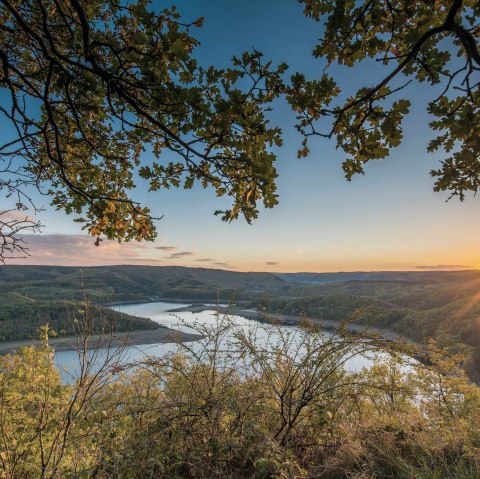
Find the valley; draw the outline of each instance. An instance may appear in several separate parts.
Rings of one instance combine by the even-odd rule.
[[[140,266],[65,267],[43,266],[1,266],[0,271],[0,341],[32,340],[38,327],[45,324],[67,336],[72,334],[72,315],[81,314],[85,295],[92,303],[97,317],[109,317],[119,332],[145,330],[145,335],[158,329],[158,324],[148,319],[115,312],[104,306],[114,303],[133,303],[169,300],[195,304],[231,303],[234,312],[239,313],[243,309],[255,310],[271,316],[282,315],[295,319],[305,316],[333,327],[345,320],[351,320],[354,328],[368,327],[392,337],[398,335],[423,344],[431,338],[440,346],[465,356],[464,367],[471,379],[478,381],[480,377],[480,305],[478,300],[480,288],[480,271],[440,272],[302,273],[294,274],[248,273],[199,268]]]

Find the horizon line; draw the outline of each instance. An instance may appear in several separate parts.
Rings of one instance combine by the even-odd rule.
[[[450,270],[446,264],[445,268],[439,268],[435,265],[423,267],[416,267],[413,269],[391,270],[356,270],[322,271],[302,271],[288,272],[261,270],[262,271],[242,271],[227,269],[219,267],[192,266],[172,265],[158,265],[136,264],[121,263],[108,265],[104,264],[92,265],[73,265],[51,264],[0,264],[0,267],[42,267],[81,268],[98,268],[121,267],[137,267],[160,268],[175,268],[196,269],[217,270],[238,273],[258,273],[281,274],[337,274],[360,273],[368,274],[369,273],[421,273],[444,272],[457,272],[480,271],[480,269],[474,267],[454,269],[450,267]]]

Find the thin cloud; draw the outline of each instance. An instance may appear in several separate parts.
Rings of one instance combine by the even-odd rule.
[[[268,261],[266,262],[265,263],[265,264],[270,266],[277,265],[280,263],[276,261]]]
[[[227,269],[236,269],[236,267],[232,266],[230,261],[221,261],[217,260],[214,258],[199,258],[195,260],[196,262],[205,263],[206,268],[207,267],[212,267],[216,266]]]
[[[415,269],[434,271],[442,271],[461,270],[465,270],[472,269],[472,265],[424,265],[420,266],[416,266]]]
[[[155,249],[165,251],[173,251],[179,248],[175,246],[156,246]]]
[[[168,258],[171,259],[175,259],[187,257],[196,255],[194,254],[196,253],[189,251],[184,251],[180,252],[171,254]]]
[[[291,252],[290,254],[291,256],[295,256],[303,253],[303,248],[300,248],[296,250]]]
[[[18,227],[23,227],[21,232],[26,233],[30,232],[34,233],[41,225],[39,221],[36,218],[29,215],[26,212],[12,209],[10,210],[0,210],[0,220],[5,223],[12,222],[16,222]]]
[[[14,264],[40,264],[51,265],[82,266],[128,264],[165,264],[164,260],[150,257],[155,255],[155,250],[149,244],[136,242],[120,243],[103,239],[99,246],[95,246],[95,238],[87,235],[63,234],[28,234],[23,237],[28,245],[30,257],[20,260],[16,260]]]

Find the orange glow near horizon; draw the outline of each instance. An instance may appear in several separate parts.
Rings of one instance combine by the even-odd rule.
[[[274,259],[264,260],[222,255],[217,257],[199,252],[185,251],[175,247],[163,247],[167,252],[161,251],[151,246],[143,244],[131,244],[106,243],[97,248],[91,244],[90,238],[80,241],[65,237],[63,246],[59,244],[31,245],[31,257],[12,262],[10,264],[24,264],[78,266],[92,266],[129,264],[136,265],[197,267],[256,272],[336,272],[359,271],[392,271],[479,270],[478,256],[469,255],[464,252],[460,255],[433,255],[429,259],[425,255],[415,254],[406,255],[402,258],[397,257],[393,259],[383,256],[372,256],[359,259],[352,254],[344,258],[339,257],[325,258],[319,254],[312,257],[304,253],[294,256],[286,254],[283,259],[279,253]]]
[[[221,245],[197,242],[194,237],[191,241],[178,242],[165,240],[152,243],[142,242],[119,243],[114,241],[103,241],[98,248],[90,236],[77,234],[38,234],[29,236],[28,240],[31,256],[11,264],[34,264],[84,266],[130,264],[218,268],[237,271],[302,272],[389,271],[467,270],[472,269],[480,270],[480,248],[473,244],[468,248],[449,249],[446,245],[432,245],[428,249],[415,244],[405,244],[395,245],[387,243],[373,245],[354,242],[352,247],[348,244],[330,244],[322,248],[306,241],[288,245],[266,242],[257,244],[254,248],[247,244],[243,244],[235,248],[227,243]]]

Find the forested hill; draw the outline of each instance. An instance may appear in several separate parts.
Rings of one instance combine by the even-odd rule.
[[[163,266],[136,266],[130,265],[87,267],[29,266],[6,265],[0,267],[0,286],[3,292],[13,291],[31,297],[45,299],[82,299],[84,287],[90,296],[102,301],[116,300],[120,301],[146,299],[153,297],[203,300],[220,298],[224,300],[260,297],[284,297],[293,298],[345,294],[358,295],[396,301],[408,307],[438,306],[475,293],[480,285],[480,271],[438,272],[363,272],[329,273],[296,273],[278,274],[258,272],[239,272],[216,269]]]
[[[32,297],[44,299],[58,298],[79,299],[83,298],[83,289],[86,289],[89,296],[103,302],[113,301],[144,300],[151,298],[170,298],[207,300],[215,300],[219,297],[223,300],[246,297],[250,298],[272,294],[281,294],[291,287],[287,282],[270,273],[245,273],[215,269],[153,266],[119,266],[83,267],[29,266],[10,266],[0,266],[0,286],[5,291],[12,291]]]
[[[40,326],[48,323],[55,330],[72,334],[72,316],[83,309],[82,303],[85,295],[96,305],[94,314],[114,321],[117,331],[127,331],[158,328],[157,323],[145,318],[136,318],[99,307],[100,304],[125,301],[145,301],[166,298],[175,298],[187,300],[206,300],[214,302],[218,299],[229,301],[234,297],[245,298],[255,298],[273,291],[278,293],[289,287],[286,282],[269,273],[240,273],[228,271],[188,268],[133,266],[91,267],[87,268],[46,266],[1,266],[0,271],[0,341],[9,341],[33,338]]]
[[[439,285],[440,283],[463,282],[471,279],[480,278],[480,271],[473,270],[453,271],[429,271],[419,270],[417,271],[366,271],[314,273],[309,272],[291,273],[277,273],[277,276],[291,283],[298,285],[318,285],[336,283],[359,282],[374,282],[407,283],[421,284],[426,286]]]
[[[94,302],[102,304],[114,301],[144,301],[175,298],[186,301],[244,300],[255,306],[261,304],[270,311],[294,314],[306,314],[313,318],[340,320],[348,319],[361,309],[361,321],[393,330],[420,342],[432,337],[442,345],[450,347],[453,351],[462,352],[467,358],[465,366],[471,377],[478,381],[480,377],[480,271],[443,272],[305,273],[292,274],[250,273],[236,272],[214,269],[153,266],[116,266],[94,267],[18,266],[0,266],[0,285],[2,308],[10,316],[23,310],[22,321],[27,322],[49,317],[46,311],[54,307],[53,315],[59,315],[59,306],[50,301],[81,301],[85,292]],[[4,340],[11,337],[10,333],[0,338]],[[6,318],[0,315],[0,323]]]
[[[430,338],[435,339],[439,345],[447,347],[452,351],[462,353],[466,359],[464,366],[470,377],[480,383],[480,271],[459,271],[457,272],[408,272],[338,273],[316,274],[308,273],[280,275],[291,282],[290,298],[273,298],[263,305],[270,312],[290,314],[305,314],[310,317],[341,321],[356,315],[361,323],[390,329],[419,342],[423,342]]]
[[[0,291],[0,341],[30,340],[36,337],[40,327],[48,324],[50,328],[60,334],[69,336],[76,334],[75,321],[83,321],[86,313],[84,301],[76,301],[52,299],[48,300],[34,299],[15,293],[5,293]],[[157,323],[148,318],[135,317],[127,314],[114,311],[98,305],[90,305],[89,310],[89,317],[94,320],[90,323],[94,332],[100,332],[105,328],[107,332],[112,328],[117,332],[128,332],[142,330],[152,330],[160,328]]]

